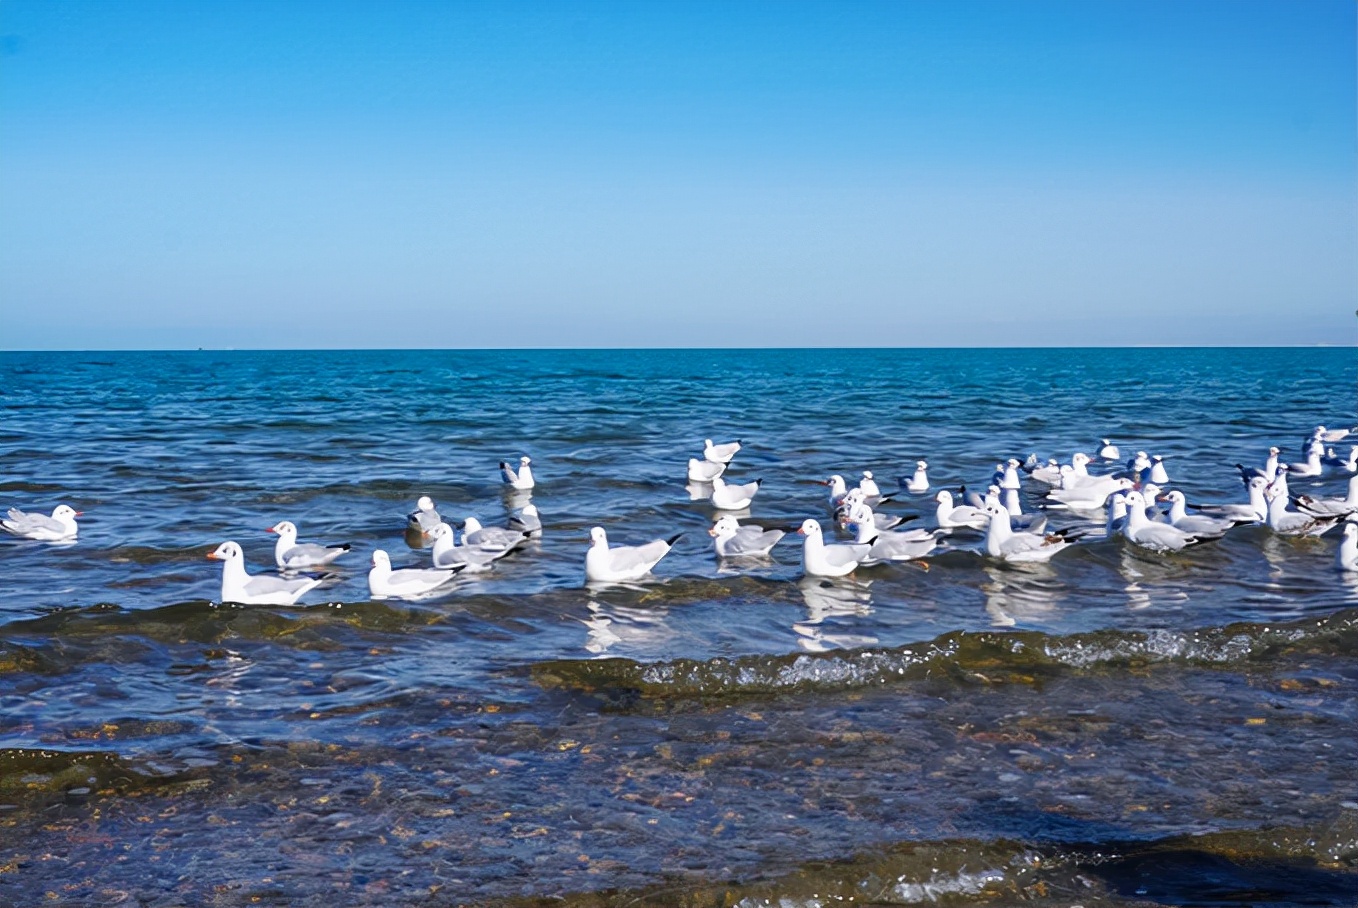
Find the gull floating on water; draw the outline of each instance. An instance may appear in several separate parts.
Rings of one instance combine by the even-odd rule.
[[[1099,482],[1070,489],[1052,489],[1047,494],[1047,498],[1060,506],[1080,510],[1094,510],[1103,506],[1109,496],[1119,491],[1130,491],[1133,487],[1132,481],[1125,478],[1104,477]]]
[[[845,576],[857,568],[861,562],[869,556],[871,544],[825,544],[819,523],[812,519],[806,519],[798,531],[804,537],[802,558],[803,572],[809,576],[832,577]]]
[[[1123,527],[1123,536],[1136,545],[1156,552],[1179,551],[1198,541],[1199,537],[1191,533],[1166,523],[1154,522],[1146,516],[1146,500],[1139,492],[1131,491],[1124,496],[1128,512],[1126,522]]]
[[[511,529],[521,530],[532,536],[540,536],[542,531],[542,523],[538,508],[530,503],[521,508],[518,512],[507,519]]]
[[[1346,498],[1316,498],[1309,496],[1298,496],[1296,502],[1298,509],[1303,512],[1318,517],[1329,517],[1334,516],[1345,517],[1358,513],[1358,475],[1349,480]]]
[[[1351,473],[1358,472],[1358,445],[1352,445],[1346,458],[1338,456],[1334,449],[1330,448],[1322,459],[1324,465],[1343,471]]]
[[[64,504],[56,507],[49,516],[35,513],[28,513],[15,508],[9,508],[6,518],[0,521],[0,527],[13,535],[39,541],[55,542],[75,540],[78,530],[75,518],[83,514]]]
[[[947,529],[964,528],[979,530],[987,529],[989,522],[989,515],[979,508],[969,505],[954,506],[952,494],[946,490],[940,490],[935,497],[937,503],[936,516],[938,527]]]
[[[1120,461],[1120,452],[1117,446],[1113,444],[1110,439],[1105,438],[1101,440],[1101,446],[1097,452],[1100,459],[1107,461]]]
[[[1195,514],[1191,515],[1186,512],[1186,499],[1182,491],[1172,490],[1161,497],[1170,503],[1170,509],[1166,517],[1169,524],[1202,540],[1218,538],[1225,535],[1226,531],[1242,521],[1208,516],[1204,514]]]
[[[433,544],[431,553],[433,566],[437,569],[449,569],[461,567],[467,572],[482,572],[490,570],[495,562],[511,553],[514,548],[487,548],[468,544],[456,545],[454,529],[446,523],[440,523],[432,532]]]
[[[870,521],[858,521],[856,525],[856,544],[865,544],[870,546],[868,554],[860,563],[865,567],[889,561],[907,561],[919,559],[931,553],[938,545],[940,539],[951,532],[946,527],[932,530],[918,529],[885,532],[872,529]],[[858,508],[866,508],[866,505],[860,504]]]
[[[1342,538],[1337,555],[1337,564],[1340,571],[1353,572],[1358,572],[1358,524],[1351,522],[1345,522]]]
[[[417,502],[417,509],[408,515],[408,528],[426,535],[432,531],[439,523],[443,522],[435,507],[433,500],[428,496],[421,496]]]
[[[1164,458],[1158,454],[1151,457],[1151,465],[1149,473],[1149,481],[1162,486],[1168,485],[1170,481],[1166,470],[1163,463]]]
[[[1328,444],[1339,442],[1350,435],[1353,431],[1358,431],[1358,427],[1351,429],[1335,429],[1331,430],[1320,424],[1312,433],[1310,439],[1319,441]]]
[[[898,526],[906,519],[897,515],[888,515],[876,512],[869,504],[859,489],[849,490],[836,514],[842,524],[866,525],[877,530],[886,530]]]
[[[828,498],[829,506],[832,511],[840,508],[848,494],[847,484],[842,476],[835,473],[822,483],[829,488]]]
[[[1291,536],[1320,536],[1335,526],[1341,518],[1337,516],[1321,517],[1287,510],[1288,499],[1285,493],[1279,491],[1276,485],[1271,485],[1263,491],[1268,504],[1267,524],[1276,534]]]
[[[880,488],[875,481],[872,471],[864,470],[857,488],[863,495],[866,500],[878,499],[882,497]]]
[[[1318,476],[1323,472],[1323,466],[1321,462],[1321,452],[1313,448],[1308,454],[1305,462],[1287,464],[1287,472],[1296,478],[1308,478]]]
[[[719,558],[768,555],[774,545],[786,535],[785,531],[776,529],[768,530],[756,525],[740,525],[734,516],[727,515],[720,518],[708,532],[714,538],[714,549]]]
[[[1010,524],[1010,516],[1004,508],[996,506],[987,506],[986,510],[990,517],[985,544],[987,555],[1015,562],[1044,562],[1073,544],[1073,539],[1066,537],[1065,533],[1043,534],[1014,531]]]
[[[689,481],[709,483],[723,474],[726,468],[726,464],[720,462],[690,458],[688,462],[688,468],[687,477]]]
[[[1264,522],[1267,518],[1268,506],[1263,493],[1268,483],[1263,476],[1256,475],[1248,479],[1245,484],[1249,498],[1249,504],[1234,503],[1224,504],[1194,504],[1188,505],[1204,515],[1240,522]]]
[[[728,484],[719,476],[712,480],[713,489],[710,499],[713,506],[722,510],[741,510],[748,508],[759,489],[762,479],[742,484]]]
[[[286,578],[270,575],[248,575],[244,565],[243,552],[238,544],[233,541],[227,541],[220,544],[216,550],[207,554],[206,558],[223,562],[221,601],[249,605],[294,605],[301,596],[321,583],[323,578]]]
[[[741,449],[742,445],[740,440],[733,442],[715,445],[710,437],[704,441],[704,459],[713,462],[728,465],[737,452]]]
[[[590,532],[590,544],[585,561],[586,580],[592,582],[622,582],[640,579],[649,573],[660,560],[668,553],[681,534],[677,534],[667,539],[659,539],[637,546],[609,546],[605,530],[601,527],[593,527]]]
[[[522,545],[530,535],[524,530],[495,527],[483,527],[477,518],[469,517],[464,520],[462,544],[479,547],[493,551],[506,551]]]
[[[459,566],[443,569],[412,568],[392,570],[388,554],[379,548],[372,553],[372,566],[367,578],[372,599],[420,599],[433,595],[443,587],[452,582],[463,568]]]
[[[265,530],[279,536],[275,549],[275,560],[278,567],[285,570],[299,570],[325,566],[350,550],[352,546],[348,543],[328,546],[308,543],[302,544],[297,543],[297,528],[292,522],[284,520]]]
[[[525,491],[533,489],[536,484],[530,467],[531,461],[527,455],[520,457],[520,466],[518,472],[507,462],[501,461],[499,465],[502,476],[502,481],[516,490]]]
[[[908,492],[921,493],[927,491],[929,487],[927,473],[928,463],[923,460],[919,460],[916,465],[916,469],[911,478],[904,484]]]

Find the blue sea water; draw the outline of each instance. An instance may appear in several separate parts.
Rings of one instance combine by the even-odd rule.
[[[865,568],[843,583],[803,579],[795,534],[758,564],[719,564],[706,532],[716,513],[684,480],[705,439],[743,441],[727,478],[764,480],[748,519],[789,529],[811,516],[831,528],[823,479],[871,470],[894,499],[882,508],[929,523],[935,489],[983,489],[999,459],[1096,450],[1100,439],[1165,456],[1172,482],[1193,500],[1243,500],[1235,463],[1259,464],[1274,443],[1295,461],[1311,428],[1358,423],[1358,357],[1352,349],[422,351],[0,353],[0,505],[47,511],[62,501],[84,512],[75,546],[0,539],[0,826],[12,857],[0,870],[0,899],[106,905],[120,893],[142,904],[482,904],[562,896],[586,904],[808,901],[836,891],[905,904],[929,900],[1233,904],[1266,890],[1277,904],[1355,904],[1358,848],[1358,580],[1335,569],[1336,534],[1299,542],[1251,525],[1179,555],[1155,555],[1103,537],[1100,518],[1053,512],[1052,521],[1088,534],[1047,566],[1017,567],[982,557],[979,536],[959,533],[925,562]],[[405,514],[428,494],[446,518],[499,524],[529,499],[543,514],[543,537],[496,567],[423,602],[371,601],[365,576],[373,550],[388,550],[396,567],[429,565],[429,553],[404,538]],[[204,556],[226,538],[243,546],[251,573],[272,570],[272,523],[293,520],[303,540],[352,544],[324,584],[292,608],[221,603],[221,568]],[[588,530],[597,524],[622,544],[684,534],[647,582],[599,589],[583,582]],[[528,499],[505,491],[496,464],[530,454],[538,484]],[[1342,496],[1348,476],[1329,471],[1292,491]],[[895,488],[921,458],[929,462],[929,494]],[[1042,486],[1026,481],[1024,508],[1040,510]]]

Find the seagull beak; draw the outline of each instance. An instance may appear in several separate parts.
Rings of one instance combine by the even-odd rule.
[[[710,536],[714,538],[718,535],[715,529],[709,529],[708,534]]]
[[[278,530],[274,527],[269,527],[264,530],[269,533],[277,534]]]
[[[206,556],[207,559],[212,560],[218,560],[218,557],[215,552],[209,552]]]
[[[83,516],[84,511],[75,511],[75,516],[80,517],[78,516]]]

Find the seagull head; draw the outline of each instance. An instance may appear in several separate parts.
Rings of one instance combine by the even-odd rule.
[[[818,537],[821,535],[821,528],[818,522],[813,519],[805,519],[798,531],[799,534],[809,537],[815,536]]]
[[[222,543],[212,552],[208,553],[206,557],[211,560],[230,561],[241,559],[243,555],[242,551],[238,544],[233,541],[227,541]]]

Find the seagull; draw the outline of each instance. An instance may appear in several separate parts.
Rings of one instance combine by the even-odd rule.
[[[922,459],[916,462],[916,469],[913,475],[905,485],[908,492],[921,493],[927,491],[929,487],[927,472],[928,463]]]
[[[881,498],[881,489],[875,481],[872,471],[864,470],[857,488],[861,491],[865,499],[869,500]]]
[[[1339,457],[1332,447],[1322,459],[1324,464],[1333,468],[1351,473],[1358,472],[1358,445],[1352,445],[1347,458]]]
[[[75,518],[83,514],[63,504],[57,506],[52,512],[51,516],[33,513],[27,513],[16,508],[10,508],[7,513],[7,517],[0,521],[0,527],[13,535],[34,540],[51,542],[70,541],[76,538],[78,529]]]
[[[432,562],[435,569],[451,569],[460,566],[467,572],[481,572],[490,570],[494,562],[510,554],[514,548],[494,549],[471,545],[455,545],[455,533],[452,527],[445,523],[440,523],[430,534],[433,539],[432,553]]]
[[[1194,504],[1188,506],[1208,516],[1240,522],[1264,522],[1267,518],[1268,506],[1263,494],[1268,482],[1260,475],[1254,475],[1245,483],[1250,500],[1248,504],[1233,503],[1212,505]]]
[[[1288,499],[1286,495],[1278,490],[1276,486],[1271,485],[1263,491],[1269,505],[1267,519],[1267,524],[1276,534],[1290,536],[1318,536],[1324,534],[1339,522],[1340,516],[1319,517],[1287,510]]]
[[[937,504],[936,517],[939,528],[966,528],[980,530],[987,529],[989,522],[989,515],[979,508],[969,505],[954,506],[951,493],[946,490],[940,490],[935,497]]]
[[[216,550],[207,554],[206,558],[223,562],[221,601],[249,605],[294,605],[303,594],[319,585],[323,579],[318,577],[298,578],[286,578],[269,575],[250,576],[245,570],[243,553],[239,545],[233,541],[227,541],[220,544]]]
[[[1358,427],[1351,429],[1341,429],[1327,430],[1325,426],[1321,425],[1316,427],[1311,436],[1311,440],[1318,440],[1328,444],[1339,442],[1350,435],[1353,431],[1358,431]]]
[[[1168,485],[1169,481],[1168,475],[1163,463],[1163,457],[1159,455],[1151,456],[1151,466],[1149,474],[1149,481],[1162,486]]]
[[[1191,515],[1186,512],[1186,500],[1182,491],[1174,490],[1165,494],[1161,499],[1170,502],[1170,509],[1167,517],[1169,524],[1203,540],[1222,537],[1230,527],[1245,521],[1213,517],[1201,514]]]
[[[921,558],[932,552],[938,545],[940,539],[951,532],[946,527],[930,530],[916,529],[882,532],[871,527],[871,521],[856,523],[856,534],[855,544],[865,544],[871,546],[867,557],[859,562],[866,567],[889,561],[906,561]]]
[[[722,475],[726,468],[726,464],[707,460],[700,460],[689,458],[687,477],[689,481],[698,482],[711,482]]]
[[[1124,495],[1120,492],[1111,496],[1108,500],[1108,511],[1105,526],[1105,538],[1111,539],[1123,530],[1127,522],[1128,510]]]
[[[1035,455],[1029,459],[1033,464],[1032,468],[1027,470],[1030,476],[1034,479],[1050,485],[1058,485],[1061,480],[1061,466],[1056,459],[1050,458],[1046,464],[1039,465],[1035,463]]]
[[[477,518],[469,517],[464,521],[462,544],[474,546],[493,551],[506,551],[522,545],[530,534],[522,530],[497,527],[483,527]]]
[[[1047,535],[1025,532],[1015,532],[1010,525],[1010,516],[1003,507],[987,506],[986,510],[990,517],[985,546],[988,556],[1015,562],[1043,562],[1073,544],[1073,540],[1065,535],[1067,531]]]
[[[1122,530],[1124,536],[1135,545],[1157,552],[1178,551],[1198,541],[1198,536],[1168,524],[1151,521],[1146,515],[1146,500],[1139,492],[1131,491],[1124,496],[1128,512],[1126,522]]]
[[[670,550],[681,534],[677,534],[667,540],[658,539],[639,546],[609,546],[605,530],[601,527],[593,527],[590,532],[590,544],[585,561],[586,580],[590,582],[620,582],[636,580],[650,573],[652,569]]]
[[[802,559],[803,571],[807,576],[837,577],[847,575],[857,568],[862,561],[868,557],[871,549],[871,544],[825,544],[819,523],[812,519],[806,519],[798,531],[804,538]]]
[[[1148,478],[1148,474],[1152,466],[1149,455],[1144,451],[1138,451],[1127,463],[1127,472],[1138,483]]]
[[[1099,458],[1106,461],[1116,461],[1120,460],[1120,453],[1118,447],[1112,444],[1109,438],[1105,438],[1101,440],[1101,446],[1098,452]]]
[[[268,528],[266,532],[277,534],[279,538],[275,547],[275,560],[278,567],[285,570],[299,570],[325,566],[349,551],[352,547],[348,543],[330,546],[297,543],[297,528],[292,522],[284,520]]]
[[[1358,524],[1351,522],[1346,522],[1343,531],[1343,536],[1337,554],[1337,564],[1340,571],[1351,572],[1358,571]]]
[[[1298,508],[1301,512],[1318,517],[1338,516],[1343,517],[1358,513],[1358,475],[1349,480],[1346,498],[1327,498],[1319,499],[1308,496],[1300,496],[1295,499]]]
[[[463,567],[457,566],[445,569],[415,568],[392,570],[388,554],[379,548],[372,553],[372,566],[367,578],[372,599],[418,599],[428,597],[454,580]]]
[[[408,515],[408,528],[426,535],[434,529],[439,523],[443,522],[435,507],[434,503],[429,496],[421,496],[417,502],[417,509]]]
[[[1017,459],[1009,458],[1004,464],[999,465],[1001,477],[997,484],[1001,489],[1012,490],[1017,490],[1021,488],[1021,483],[1018,474],[1020,463]]]
[[[760,526],[750,525],[741,526],[734,516],[727,515],[720,518],[708,532],[714,538],[714,549],[719,558],[747,556],[767,556],[774,545],[786,535],[785,531],[776,529],[766,530]]]
[[[704,441],[704,459],[713,462],[728,465],[737,452],[741,449],[742,445],[740,440],[730,443],[716,444],[709,438]]]
[[[508,462],[501,461],[499,465],[502,476],[502,481],[516,490],[525,491],[533,489],[536,484],[530,467],[531,461],[529,457],[525,455],[519,459],[520,466],[517,473]]]
[[[842,476],[838,474],[834,474],[822,483],[829,487],[829,505],[832,511],[837,509],[844,501],[848,493],[847,485]]]
[[[521,508],[516,515],[511,515],[508,520],[511,529],[523,531],[534,537],[542,535],[542,523],[539,512],[536,506],[530,503]]]
[[[1132,481],[1125,478],[1104,477],[1100,482],[1071,489],[1051,489],[1046,496],[1059,506],[1080,510],[1093,510],[1103,506],[1109,495],[1119,491],[1130,491],[1133,487]]]
[[[1272,482],[1276,477],[1279,467],[1279,456],[1281,451],[1277,446],[1269,447],[1268,454],[1264,466],[1260,468],[1247,467],[1241,464],[1235,464],[1236,469],[1240,472],[1242,478],[1247,484],[1251,478],[1258,476],[1262,478],[1267,482]]]
[[[739,485],[728,485],[721,477],[717,477],[712,480],[713,489],[710,500],[713,506],[722,510],[741,510],[749,507],[762,482],[762,479]]]
[[[1306,461],[1299,463],[1292,463],[1287,465],[1287,472],[1297,478],[1308,478],[1321,475],[1323,468],[1321,461],[1321,452],[1313,448],[1308,454]]]
[[[1043,531],[1047,523],[1046,514],[1024,515],[1022,511],[1018,491],[1013,489],[1001,489],[996,486],[990,486],[985,497],[978,506],[982,511],[989,505],[1004,508],[1010,515],[1012,529],[1039,533]]]
[[[863,499],[854,495],[858,489],[851,491],[845,501],[846,508],[843,523],[855,528],[861,533],[865,531],[871,533],[881,532],[904,523],[904,518],[889,514],[879,514]]]

